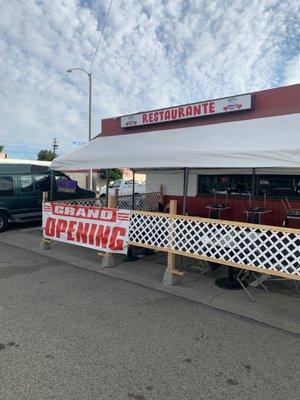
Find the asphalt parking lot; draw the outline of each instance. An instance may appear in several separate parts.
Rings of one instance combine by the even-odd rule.
[[[297,349],[299,342],[297,335],[212,309],[195,302],[112,277],[106,276],[4,243],[0,241],[0,324],[1,328],[0,345],[0,398],[7,400],[27,400],[57,399],[66,400],[171,399],[223,399],[297,399]]]

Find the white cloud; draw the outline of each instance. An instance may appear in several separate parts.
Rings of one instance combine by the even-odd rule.
[[[98,80],[94,80],[93,105],[93,135],[99,132],[101,118],[157,107],[161,107],[266,88],[299,81],[299,57],[296,53],[297,47],[297,22],[298,2],[294,0],[236,0],[232,1],[180,0],[114,0],[111,12],[101,45],[93,67],[93,74],[134,95],[130,96]],[[71,67],[82,67],[88,70],[110,0],[91,1],[91,6],[74,0],[2,0],[0,7],[0,76],[2,84],[0,89],[1,113],[0,142],[9,145],[23,145],[26,149],[33,151],[49,146],[53,137],[59,137],[61,152],[70,150],[73,139],[87,138],[87,94],[88,84],[86,76],[78,72],[66,75],[65,70]]]
[[[286,67],[285,74],[285,78],[284,83],[288,85],[298,83],[300,83],[300,54],[288,62]]]

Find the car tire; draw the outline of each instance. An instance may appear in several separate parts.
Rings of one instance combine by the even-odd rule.
[[[0,232],[2,232],[6,230],[8,222],[8,218],[7,217],[4,213],[0,212]]]

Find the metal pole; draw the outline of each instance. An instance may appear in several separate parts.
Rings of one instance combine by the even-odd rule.
[[[187,198],[188,188],[189,172],[189,168],[184,168],[184,175],[183,192],[183,202],[182,211],[182,215],[185,215],[187,212]]]
[[[133,171],[133,177],[132,192],[132,210],[134,210],[135,206],[135,171]]]
[[[92,126],[92,74],[90,73],[88,74],[89,80],[89,133],[88,140],[91,141],[92,137],[92,132],[91,134]],[[93,172],[91,169],[89,172],[89,189],[92,190],[93,188]]]
[[[251,222],[254,223],[254,208],[255,202],[254,204],[255,190],[255,177],[256,171],[254,167],[252,170],[252,191],[251,208]]]
[[[54,173],[53,169],[51,169],[50,176],[50,201],[53,201],[53,191],[54,177]]]
[[[106,207],[108,207],[108,203],[109,191],[109,186],[110,180],[109,175],[110,171],[108,168],[106,171],[107,176],[106,181]]]

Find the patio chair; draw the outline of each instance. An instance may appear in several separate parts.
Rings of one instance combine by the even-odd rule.
[[[281,199],[281,202],[284,208],[285,212],[285,217],[283,222],[283,226],[286,227],[288,227],[290,218],[291,219],[298,220],[300,220],[300,209],[292,208],[292,207],[288,199],[286,197],[285,199]]]

